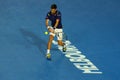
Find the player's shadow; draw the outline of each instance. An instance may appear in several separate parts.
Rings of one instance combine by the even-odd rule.
[[[28,41],[26,42],[28,42],[33,45],[37,46],[41,54],[42,52],[43,54],[44,56],[45,54],[47,43],[44,39],[42,39],[40,35],[39,37],[37,36],[32,32],[24,29],[20,29],[20,31],[22,34],[24,39]]]

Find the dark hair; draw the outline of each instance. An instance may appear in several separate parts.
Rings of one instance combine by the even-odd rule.
[[[57,5],[56,4],[52,4],[51,7],[51,9],[57,9]]]

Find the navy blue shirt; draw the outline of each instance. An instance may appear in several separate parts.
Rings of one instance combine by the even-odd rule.
[[[56,19],[59,19],[59,23],[57,27],[55,27],[59,29],[62,28],[61,18],[61,14],[60,11],[57,10],[55,14],[51,14],[51,12],[48,12],[46,16],[46,19],[49,19],[51,22],[52,27],[54,27],[55,23],[56,23]]]

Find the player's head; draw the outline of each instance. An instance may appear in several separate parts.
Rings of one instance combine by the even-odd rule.
[[[57,9],[57,5],[56,4],[52,4],[51,7],[51,13],[54,14],[55,14]]]

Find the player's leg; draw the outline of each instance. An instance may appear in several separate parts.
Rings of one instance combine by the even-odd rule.
[[[59,30],[56,30],[58,42],[58,45],[63,46],[63,52],[66,52],[66,46],[64,42],[62,41],[63,37],[63,34],[62,29],[57,29]]]
[[[58,39],[58,45],[63,46],[66,44],[62,42],[64,41]]]
[[[64,48],[62,49],[64,53],[65,51],[66,53],[66,47],[65,43],[61,40],[58,40],[58,45],[62,46]]]
[[[50,34],[49,39],[47,47],[47,50],[50,51],[51,47],[52,41],[54,38],[54,37],[55,36],[51,35]],[[49,53],[50,53],[50,52],[46,52]]]
[[[47,48],[46,58],[50,59],[51,57],[50,51],[52,42],[54,38],[55,34],[54,33],[50,33],[49,39],[48,43]]]

